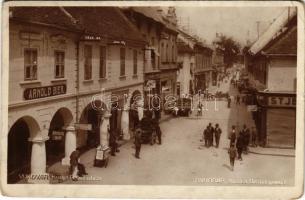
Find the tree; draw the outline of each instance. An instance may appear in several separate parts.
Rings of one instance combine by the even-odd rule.
[[[215,45],[216,43],[216,48],[218,48],[222,50],[224,54],[224,62],[227,66],[228,67],[232,67],[233,63],[237,61],[239,52],[240,52],[240,47],[239,43],[235,41],[230,37],[224,36],[225,35],[221,35],[217,37],[217,38],[214,42]]]

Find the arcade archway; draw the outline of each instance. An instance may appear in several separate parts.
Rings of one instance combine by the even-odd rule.
[[[90,104],[86,106],[81,115],[79,123],[82,124],[83,128],[80,128],[77,132],[77,138],[78,146],[87,149],[91,148],[96,147],[100,144],[100,124],[102,119],[101,119],[104,113],[107,109],[106,105],[102,102],[97,100],[93,103],[90,103]]]
[[[26,116],[21,118],[14,123],[10,130],[8,134],[8,144],[7,167],[7,183],[15,183],[20,181],[26,175],[31,173],[31,162],[32,144],[29,140],[30,137],[35,137],[40,130],[39,126],[35,119],[31,117]]]
[[[73,120],[73,116],[70,110],[66,108],[60,108],[54,115],[50,123],[48,135],[50,140],[46,141],[46,145],[47,165],[49,166],[53,164],[62,160],[65,156],[65,128],[71,124]]]

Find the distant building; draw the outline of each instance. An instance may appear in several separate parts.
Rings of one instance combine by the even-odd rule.
[[[177,38],[178,32],[176,28],[176,19],[175,10],[172,8],[168,9],[167,15],[164,14],[162,9],[157,7],[130,7],[128,8],[123,8],[124,12],[131,22],[135,24],[139,31],[145,39],[147,43],[145,50],[145,66],[144,75],[145,105],[149,107],[153,103],[151,99],[154,93],[160,97],[161,97],[161,110],[164,104],[166,95],[176,95],[176,85],[178,65],[177,64]]]
[[[213,50],[212,59],[212,64],[213,68],[212,75],[212,85],[215,86],[216,86],[219,78],[219,74],[223,73],[225,69],[224,58],[224,54],[223,50],[218,47],[215,45]]]
[[[183,31],[179,30],[178,41],[178,61],[179,71],[177,79],[177,95],[181,96],[182,97],[185,95],[190,94],[194,94],[194,79],[195,57],[195,53],[194,48],[197,41],[197,40],[188,34]]]
[[[262,146],[289,147],[295,147],[296,125],[296,78],[297,56],[297,19],[295,10],[290,9],[290,12],[284,12],[256,42],[251,47],[246,58],[246,68],[249,74],[249,83],[256,91],[256,96],[258,109],[253,114],[259,134],[259,140]]]
[[[201,42],[197,42],[194,47],[195,53],[195,66],[194,70],[195,82],[195,93],[207,91],[210,85],[211,86],[212,84],[212,73],[213,69],[212,64],[212,58],[213,50],[202,43]]]

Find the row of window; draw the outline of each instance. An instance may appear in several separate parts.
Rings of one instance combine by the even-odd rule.
[[[24,50],[24,67],[25,71],[24,80],[37,80],[38,60],[38,54],[37,49],[32,48],[28,48]],[[55,51],[54,54],[55,63],[54,70],[54,78],[65,78],[64,70],[65,72],[65,51]],[[88,80],[92,79],[92,46],[88,45],[84,45],[84,80]],[[106,46],[100,46],[100,51],[99,78],[106,78]],[[125,70],[126,48],[120,48],[120,76],[125,76]],[[133,50],[133,74],[137,76],[137,68],[138,54],[137,50]]]
[[[175,62],[176,60],[176,52],[175,45],[172,45],[171,47],[167,44],[165,45],[162,41],[161,46],[161,58],[162,62]],[[171,50],[169,53],[169,49],[171,48]]]

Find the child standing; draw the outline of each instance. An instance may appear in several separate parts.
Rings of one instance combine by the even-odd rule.
[[[234,169],[234,162],[237,154],[236,147],[235,149],[234,144],[231,144],[229,149],[228,152],[230,159],[231,170],[233,171]]]

